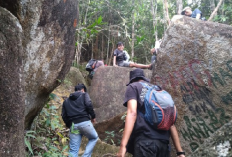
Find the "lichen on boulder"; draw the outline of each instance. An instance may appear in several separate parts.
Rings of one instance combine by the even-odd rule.
[[[232,108],[232,86],[229,86],[232,82],[232,27],[227,25],[217,23],[198,20],[184,16],[173,16],[172,23],[166,32],[160,48],[154,73],[151,82],[160,85],[170,93],[173,97],[178,110],[178,117],[176,125],[179,132],[181,143],[188,156],[193,153],[199,148],[204,147],[203,143],[208,139],[212,137],[215,132],[225,125],[231,120]]]

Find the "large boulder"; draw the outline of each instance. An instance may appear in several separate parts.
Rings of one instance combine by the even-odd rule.
[[[39,1],[33,0],[31,1],[22,1],[20,4],[23,15],[21,15],[21,22],[24,28],[24,44],[25,58],[24,62],[25,88],[26,94],[25,103],[26,107],[25,114],[25,127],[29,127],[35,117],[42,108],[47,100],[49,95],[53,90],[56,87],[60,84],[60,81],[64,79],[65,75],[69,70],[74,57],[75,49],[74,41],[75,33],[75,29],[77,21],[77,0],[71,0],[67,1],[61,0],[52,1],[54,0]]]
[[[191,156],[192,157],[199,157],[206,156],[206,155],[210,157],[219,157],[217,156],[224,157],[231,157],[232,155],[231,147],[232,139],[232,121],[229,121],[231,122],[225,124],[224,126],[219,129],[210,137],[206,140],[204,142]]]
[[[129,68],[121,67],[103,66],[105,67],[99,67],[95,74],[94,75],[90,88],[89,93],[92,100],[96,115],[97,121],[98,122],[103,122],[104,120],[108,120],[119,115],[120,115],[126,111],[126,107],[123,106],[124,96],[126,89],[126,85],[129,81],[129,72],[134,69]],[[150,79],[152,74],[152,71],[148,70],[144,70],[144,73],[146,77]]]
[[[187,153],[188,155],[196,151],[208,138],[212,137],[215,132],[231,120],[232,108],[232,85],[231,87],[232,79],[232,27],[230,26],[217,23],[203,21],[179,15],[180,16],[173,16],[172,23],[166,32],[160,48],[160,53],[158,54],[156,67],[151,82],[160,85],[169,92],[170,92],[173,97],[178,109],[177,129],[178,129],[183,148]]]
[[[0,152],[0,156],[17,156],[24,157],[24,146],[23,142],[24,138],[23,136],[24,130],[24,113],[25,109],[24,100],[25,96],[23,82],[24,84],[23,69],[23,59],[24,57],[22,45],[22,28],[17,18],[12,14],[4,8],[0,7],[0,120]]]
[[[0,156],[24,156],[23,133],[24,126],[29,129],[33,120],[43,107],[53,89],[59,85],[69,70],[74,57],[75,49],[74,39],[75,35],[75,30],[77,22],[77,5],[78,1],[74,0],[65,1],[67,0],[44,0],[40,1],[34,0],[14,0],[10,1],[0,1],[0,73],[0,81],[1,87],[0,93],[1,119],[0,126],[1,142],[0,144],[1,152]]]

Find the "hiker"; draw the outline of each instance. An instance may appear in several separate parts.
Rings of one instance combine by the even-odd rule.
[[[69,98],[68,98],[63,102],[62,111],[62,117],[64,122],[68,128],[70,128],[69,136],[70,140],[70,144],[69,157],[76,157],[78,156],[78,152],[81,144],[82,137],[83,135],[87,137],[89,141],[84,152],[83,157],[90,157],[94,148],[95,145],[98,140],[98,135],[92,124],[96,122],[95,115],[91,101],[91,100],[84,84],[78,84],[75,88],[75,92],[70,94]],[[91,120],[90,118],[91,115]]]
[[[104,62],[101,60],[97,60],[97,62],[93,70],[94,72],[98,70],[97,69],[101,66],[104,66]]]
[[[127,58],[125,52],[123,52],[124,46],[122,42],[119,42],[117,45],[117,49],[114,50],[113,66],[129,67],[135,67],[145,69],[147,69],[151,67],[151,63],[150,65],[138,64],[133,62],[127,61],[126,61],[128,57]]]
[[[201,19],[202,17],[202,13],[197,7],[193,12],[191,8],[187,6],[188,7],[186,7],[182,10],[181,15],[183,15],[198,19]]]
[[[155,42],[155,47],[150,50],[150,52],[152,55],[151,59],[151,63],[152,65],[150,69],[152,70],[154,68],[156,60],[157,52],[158,54],[158,50],[160,47],[160,45],[162,41],[161,39]]]
[[[119,151],[116,157],[124,157],[126,152],[130,153],[135,157],[169,157],[170,153],[169,140],[170,135],[172,137],[173,143],[176,149],[178,157],[185,157],[184,153],[181,147],[178,135],[176,128],[174,124],[175,123],[176,114],[171,114],[175,116],[174,120],[169,114],[164,115],[167,117],[169,116],[169,121],[165,121],[164,125],[165,124],[169,124],[169,127],[166,128],[166,130],[158,130],[162,128],[157,129],[153,126],[149,124],[145,118],[145,108],[144,106],[146,96],[149,96],[146,100],[150,98],[150,93],[147,95],[146,91],[148,91],[146,86],[149,85],[150,87],[149,79],[145,78],[144,73],[142,69],[138,68],[130,72],[130,80],[127,86],[124,102],[123,106],[127,107],[127,114],[125,122],[125,126],[123,136],[121,142]],[[161,87],[155,86],[156,91],[161,90]],[[168,98],[165,94],[165,102],[167,98]],[[169,112],[172,113],[177,113],[175,112]],[[176,111],[174,107],[172,108]],[[172,121],[172,123],[168,122]]]
[[[89,61],[86,66],[86,71],[89,71],[89,73],[88,77],[91,79],[92,79],[94,74],[100,66],[104,66],[104,64],[103,60],[98,60],[93,59],[89,60]]]

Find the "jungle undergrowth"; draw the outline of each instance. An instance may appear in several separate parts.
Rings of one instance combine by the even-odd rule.
[[[58,107],[51,103],[47,103],[40,113],[36,118],[31,128],[31,130],[26,130],[24,138],[25,144],[27,148],[26,155],[28,157],[34,156],[49,157],[63,157],[68,155],[68,140],[69,142],[68,133],[68,129],[66,129],[64,125],[59,121]],[[50,94],[50,100],[57,99],[59,98],[54,94]]]

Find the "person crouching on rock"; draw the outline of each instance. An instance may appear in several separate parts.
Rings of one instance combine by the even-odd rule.
[[[123,43],[121,42],[120,41],[117,45],[117,49],[114,50],[113,66],[129,67],[135,67],[145,69],[147,69],[151,67],[151,64],[147,65],[134,63],[135,62],[126,61],[127,59],[127,54],[123,51],[124,47]]]
[[[193,12],[192,9],[190,7],[186,7],[182,10],[181,14],[187,16],[198,19],[201,19],[202,17],[202,13],[197,7]]]

